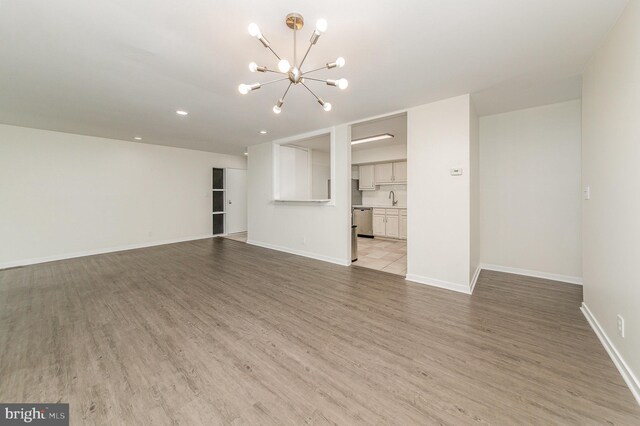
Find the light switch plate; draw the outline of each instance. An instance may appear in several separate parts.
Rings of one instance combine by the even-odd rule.
[[[588,186],[584,186],[583,191],[583,199],[585,200],[589,200],[590,198],[591,193],[590,192],[590,186],[586,185]]]
[[[462,175],[463,171],[462,168],[451,168],[450,171],[451,176],[458,176]]]
[[[621,315],[617,315],[617,327],[618,333],[620,337],[625,338],[625,324],[624,319]]]

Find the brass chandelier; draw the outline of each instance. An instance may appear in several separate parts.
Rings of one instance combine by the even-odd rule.
[[[307,89],[315,98],[325,111],[329,112],[332,108],[331,103],[326,102],[313,92],[307,85],[307,81],[323,82],[327,85],[337,87],[343,90],[348,87],[348,81],[343,78],[336,80],[328,79],[324,80],[307,76],[310,74],[324,69],[341,68],[346,64],[344,58],[340,57],[333,62],[326,63],[325,66],[307,71],[302,71],[303,65],[311,49],[317,42],[320,37],[327,29],[327,20],[319,19],[311,36],[309,45],[300,62],[297,61],[297,49],[296,38],[297,32],[304,27],[304,20],[301,14],[295,13],[289,13],[286,17],[286,24],[293,32],[293,65],[286,59],[281,58],[273,49],[268,41],[261,32],[257,24],[251,23],[248,28],[249,34],[259,40],[265,48],[269,49],[278,60],[277,69],[271,69],[266,66],[258,66],[254,61],[249,64],[250,72],[273,73],[280,74],[285,76],[265,83],[241,84],[238,87],[239,92],[244,95],[265,85],[287,80],[289,83],[284,93],[273,108],[275,114],[281,113],[284,100],[292,85],[300,85]]]

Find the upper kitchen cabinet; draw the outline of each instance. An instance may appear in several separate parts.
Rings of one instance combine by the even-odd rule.
[[[393,163],[393,183],[407,183],[407,162],[405,161],[403,162],[397,162]]]
[[[375,182],[377,185],[384,184],[389,184],[393,183],[393,163],[384,163],[380,164],[375,164]]]
[[[403,183],[407,183],[407,161],[401,162],[385,163],[375,164],[375,185],[381,185]]]
[[[375,174],[374,165],[360,165],[359,168],[359,190],[375,190],[376,181],[375,180]]]

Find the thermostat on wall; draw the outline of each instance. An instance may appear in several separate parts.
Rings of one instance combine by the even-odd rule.
[[[451,168],[450,170],[450,174],[453,176],[458,176],[462,175],[463,172],[462,168]]]

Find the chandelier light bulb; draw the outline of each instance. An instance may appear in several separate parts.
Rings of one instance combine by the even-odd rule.
[[[278,62],[278,67],[279,71],[285,73],[289,71],[291,66],[290,67],[290,63],[285,59],[283,59]]]
[[[346,79],[342,78],[338,80],[336,82],[339,89],[343,90],[347,88],[348,86],[348,82]]]
[[[238,87],[238,91],[242,94],[245,95],[250,91],[250,87],[248,85],[244,84],[240,84]]]
[[[252,72],[256,72],[258,68],[258,67],[257,63],[253,62],[252,61],[249,65],[249,70]]]
[[[325,111],[327,112],[331,111],[332,107],[331,103],[327,102],[325,102],[322,106],[324,110]]]
[[[276,114],[280,114],[281,112],[281,107],[280,107],[276,105],[273,108],[273,112]]]
[[[319,33],[323,33],[327,30],[328,24],[326,20],[321,18],[316,23],[316,29]]]
[[[344,67],[344,66],[346,62],[344,58],[343,57],[339,57],[338,59],[337,57],[335,64],[336,62],[337,67],[341,68]]]
[[[251,23],[248,27],[248,31],[251,36],[254,37],[258,37],[260,34],[260,30],[257,24],[253,23]]]

